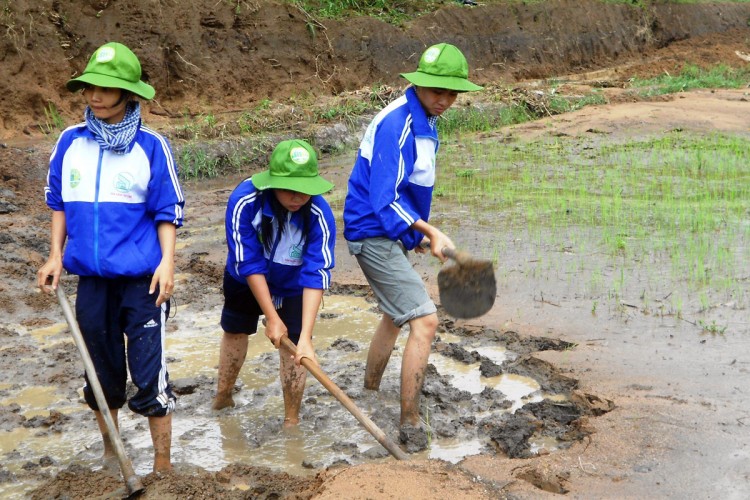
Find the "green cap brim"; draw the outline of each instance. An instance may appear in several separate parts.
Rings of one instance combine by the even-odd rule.
[[[88,84],[100,87],[115,88],[123,89],[131,92],[145,99],[149,100],[153,98],[155,94],[155,90],[152,86],[141,81],[134,83],[111,76],[93,73],[86,73],[76,78],[69,80],[66,84],[67,89],[74,92],[79,90]]]
[[[284,189],[298,192],[310,195],[319,195],[329,191],[335,186],[318,175],[313,177],[304,177],[274,176],[270,174],[270,169],[256,174],[251,177],[252,184],[259,190],[272,189]]]
[[[400,75],[414,85],[422,87],[438,88],[458,91],[461,92],[478,91],[484,88],[471,82],[467,79],[458,77],[434,75],[417,71],[409,73],[403,73]]]

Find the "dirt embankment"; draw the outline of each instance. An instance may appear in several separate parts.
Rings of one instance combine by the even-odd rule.
[[[91,51],[106,41],[118,40],[132,47],[141,59],[145,76],[158,91],[150,109],[153,114],[174,117],[199,113],[246,109],[263,98],[279,99],[309,93],[321,95],[369,87],[376,83],[400,85],[398,73],[413,68],[426,45],[447,40],[463,48],[469,60],[473,79],[485,83],[550,77],[600,68],[655,55],[657,51],[683,40],[709,37],[715,42],[677,54],[663,53],[651,68],[652,72],[673,71],[686,62],[711,64],[728,60],[744,63],[725,49],[746,45],[746,30],[750,14],[750,5],[741,3],[703,5],[657,4],[650,7],[571,0],[464,7],[447,0],[445,8],[398,27],[367,17],[343,21],[321,20],[294,6],[263,1],[169,0],[20,0],[5,3],[0,15],[0,72],[5,76],[0,83],[0,138],[8,140],[20,132],[35,136],[51,120],[45,112],[52,104],[68,123],[81,117],[82,100],[71,99],[63,83],[84,68]],[[717,46],[716,41],[725,41],[729,46]]]

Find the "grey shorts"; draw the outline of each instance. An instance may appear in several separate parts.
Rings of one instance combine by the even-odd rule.
[[[399,327],[413,319],[436,313],[436,307],[426,290],[422,279],[409,262],[405,251],[399,243],[383,237],[378,237],[355,241],[347,241],[349,253],[356,258],[362,270],[378,301],[380,307],[393,321],[395,325]]]

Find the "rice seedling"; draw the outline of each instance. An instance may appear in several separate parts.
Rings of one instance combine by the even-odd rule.
[[[656,297],[669,297],[672,314],[681,314],[687,301],[699,311],[705,311],[714,294],[745,304],[748,293],[742,285],[749,272],[750,226],[747,222],[750,211],[750,138],[714,134],[696,135],[674,132],[661,136],[614,143],[595,138],[587,141],[553,138],[532,142],[500,143],[456,136],[445,141],[438,176],[441,195],[436,202],[466,209],[475,217],[486,217],[498,233],[520,234],[528,246],[528,262],[536,261],[526,272],[529,277],[554,277],[565,266],[579,273],[580,292],[598,301],[603,295],[614,301],[626,296],[643,297],[645,288]],[[564,241],[565,259],[579,259],[571,263],[565,260],[543,263],[534,248],[559,247]],[[471,158],[470,168],[463,159]]]
[[[704,332],[710,333],[716,335],[724,335],[726,331],[727,327],[723,326],[717,325],[715,321],[712,321],[709,323],[703,320],[699,320],[699,324],[702,328]]]

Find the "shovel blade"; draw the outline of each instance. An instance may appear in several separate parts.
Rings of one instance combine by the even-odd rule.
[[[467,319],[478,317],[489,311],[494,304],[496,293],[496,281],[493,267],[490,261],[471,261],[444,267],[438,274],[438,285],[441,304],[448,314],[456,318]]]

